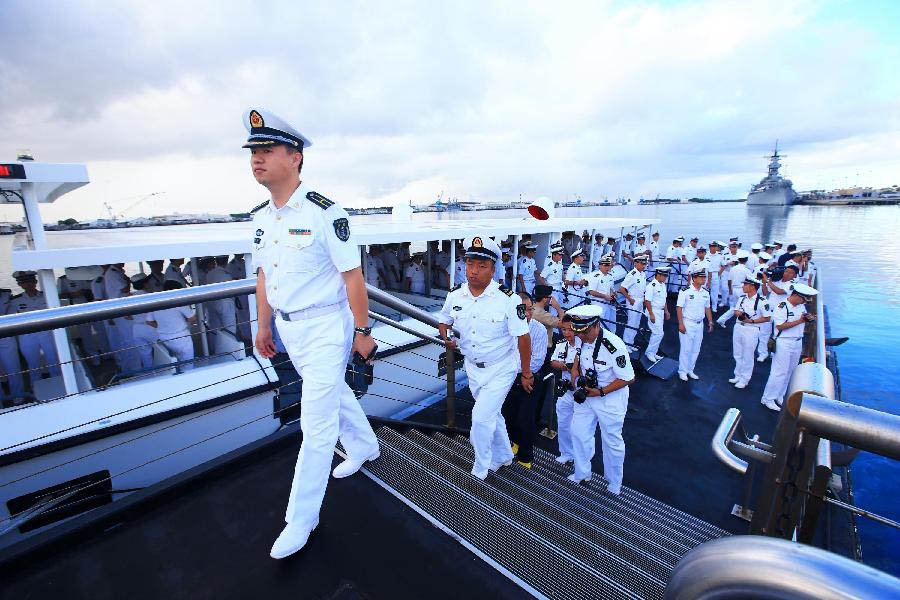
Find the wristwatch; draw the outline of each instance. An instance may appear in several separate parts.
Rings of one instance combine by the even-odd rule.
[[[365,336],[370,336],[371,334],[372,328],[370,327],[357,327],[353,330],[357,333],[359,333]]]
[[[600,397],[604,397],[606,394],[604,391],[602,385],[601,387],[597,388],[599,392]]]

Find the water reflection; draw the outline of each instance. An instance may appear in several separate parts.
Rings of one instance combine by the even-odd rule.
[[[792,206],[756,206],[746,205],[746,212],[747,220],[746,229],[754,233],[751,243],[757,241],[768,242],[776,239],[790,243],[784,240],[789,216],[792,210]]]

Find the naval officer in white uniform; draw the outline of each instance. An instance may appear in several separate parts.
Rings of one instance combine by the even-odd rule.
[[[706,279],[706,269],[701,267],[695,272],[689,273],[690,285],[685,289],[679,292],[676,304],[676,311],[679,324],[679,339],[680,343],[679,360],[679,376],[682,381],[687,381],[689,377],[693,379],[699,379],[694,370],[701,346],[703,337],[703,320],[706,316],[708,332],[712,330],[712,317],[709,292],[705,287]]]
[[[27,363],[30,378],[33,386],[35,380],[40,377],[41,355],[52,376],[61,376],[61,370],[51,330],[23,334],[18,336],[18,346]],[[15,271],[12,276],[23,290],[23,293],[12,296],[9,303],[8,314],[19,314],[32,311],[47,309],[48,307],[44,293],[37,290],[37,280],[35,271]]]
[[[806,312],[805,303],[810,301],[819,293],[813,288],[801,283],[794,283],[787,299],[774,307],[772,314],[776,335],[776,350],[772,361],[770,373],[760,403],[772,410],[779,411],[792,374],[798,363],[801,354],[805,323],[815,321],[816,316]]]
[[[488,237],[475,236],[465,239],[467,272],[467,282],[450,291],[438,316],[440,333],[449,350],[459,347],[465,358],[465,369],[475,404],[472,408],[470,438],[475,454],[472,475],[484,480],[490,471],[511,463],[514,456],[501,409],[504,401],[521,367],[521,384],[527,393],[532,391],[535,377],[531,369],[531,343],[525,305],[518,296],[492,279],[495,265],[501,254],[499,246]],[[459,343],[450,337],[452,325],[459,333]]]
[[[664,335],[664,321],[670,319],[670,314],[667,305],[667,279],[671,266],[658,266],[655,270],[654,279],[647,283],[643,297],[643,301],[650,331],[650,335],[645,354],[650,361],[657,362],[660,357],[656,354]]]
[[[615,496],[620,494],[622,485],[625,448],[622,431],[628,405],[629,391],[627,386],[634,382],[635,375],[625,343],[619,338],[601,327],[602,308],[595,305],[587,305],[573,308],[569,313],[573,330],[582,340],[582,346],[578,353],[576,373],[583,376],[591,369],[596,373],[597,387],[584,387],[587,396],[581,404],[576,401],[571,427],[575,468],[574,473],[567,478],[575,483],[590,480],[596,426],[600,426],[604,471],[604,477],[608,483],[607,491]]]
[[[271,328],[272,314],[276,315],[278,332],[302,381],[301,427],[303,435],[285,518],[287,525],[272,547],[271,557],[281,559],[301,549],[317,524],[336,444],[339,438],[349,457],[334,470],[335,477],[345,477],[357,471],[364,462],[380,455],[378,441],[357,399],[345,381],[345,371],[352,350],[367,358],[376,350],[368,324],[368,301],[357,244],[352,241],[347,211],[300,181],[304,150],[311,143],[293,127],[275,115],[262,109],[249,109],[242,119],[250,135],[244,147],[251,149],[250,164],[255,180],[269,190],[272,197],[254,210],[252,256],[257,275],[258,330],[255,345],[262,357],[271,358],[276,352]]]
[[[643,272],[646,267],[648,260],[647,255],[643,254],[634,257],[633,262],[634,267],[622,281],[619,291],[626,299],[625,305],[627,322],[623,332],[622,339],[627,345],[633,345],[636,334],[644,311],[644,296],[647,283],[646,277]]]
[[[758,293],[762,282],[752,277],[747,277],[744,281],[743,288],[744,292],[738,300],[735,306],[735,312],[737,319],[733,332],[733,355],[735,362],[734,377],[728,380],[738,388],[745,388],[748,384],[752,375],[754,366],[754,352],[760,336],[760,331],[770,320],[769,302]]]

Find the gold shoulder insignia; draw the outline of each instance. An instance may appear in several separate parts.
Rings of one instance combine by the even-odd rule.
[[[250,213],[252,214],[260,210],[266,206],[269,202],[269,200],[266,200],[252,209],[251,209]]]
[[[462,284],[463,283],[459,283],[454,286],[449,290],[450,292],[455,291],[461,288]]]
[[[510,289],[503,285],[499,285],[499,289],[508,296],[510,296],[510,297],[514,295],[514,292]]]
[[[306,198],[310,201],[324,210],[329,208],[334,205],[334,202],[323,196],[317,192],[314,191],[307,193]]]
[[[608,338],[605,337],[601,340],[604,346],[609,352],[613,354],[617,352],[617,349],[613,342]]]

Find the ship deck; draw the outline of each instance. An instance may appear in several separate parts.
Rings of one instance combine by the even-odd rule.
[[[16,547],[0,557],[1,598],[52,598],[64,593],[67,598],[149,598],[276,597],[289,594],[306,598],[524,597],[525,592],[362,474],[330,482],[319,526],[304,551],[282,562],[269,559],[268,549],[280,530],[300,436],[296,429],[285,428],[273,437],[128,497],[120,507],[105,507],[64,524],[69,533],[31,553]],[[730,327],[706,333],[696,371],[702,379],[685,383],[674,377],[666,382],[643,374],[632,387],[624,434],[626,444],[625,485],[736,534],[747,533],[748,523],[730,515],[732,504],[743,503],[745,480],[716,461],[709,442],[726,409],[737,406],[743,413],[747,432],[771,440],[777,416],[759,403],[770,364],[757,364],[749,387],[739,391],[726,382],[733,370]],[[842,514],[828,519],[832,550],[846,555],[847,521]],[[412,421],[441,424],[445,407],[441,402],[408,418]],[[667,356],[677,356],[677,334],[670,320],[661,349]],[[473,402],[465,390],[457,398],[457,412],[465,414]],[[602,472],[601,446],[598,434],[594,471]],[[556,453],[556,442],[539,436],[538,445]],[[461,414],[457,427],[469,426]]]

